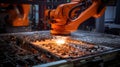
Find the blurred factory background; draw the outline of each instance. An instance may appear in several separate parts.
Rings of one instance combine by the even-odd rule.
[[[18,32],[16,31],[20,32],[25,30],[26,32],[26,30],[29,31],[33,31],[48,30],[50,29],[50,26],[48,22],[44,20],[44,13],[46,9],[54,9],[59,5],[61,4],[70,2],[72,0],[42,0],[41,2],[39,1],[40,2],[36,4],[36,2],[30,5],[30,9],[29,18],[30,22],[28,23],[30,23],[29,27],[23,27],[23,30],[21,26],[19,30],[19,27],[15,28],[16,27],[9,27],[6,29],[4,25],[5,19],[3,21],[3,18],[5,18],[3,13],[0,13],[0,18],[1,16],[0,21],[1,21],[0,26],[1,24],[0,28],[1,30],[0,32],[2,33],[7,31],[8,32]],[[108,4],[107,3],[107,8],[104,15],[100,18],[97,19],[91,18],[83,23],[84,24],[80,25],[79,29],[82,30],[84,30],[98,32],[112,34],[116,35],[120,35],[120,19],[119,21],[120,17],[120,1],[118,0],[110,0]],[[0,8],[1,11],[3,9],[1,8]],[[12,30],[9,30],[10,29]]]

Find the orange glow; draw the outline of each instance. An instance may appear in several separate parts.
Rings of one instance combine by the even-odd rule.
[[[62,45],[66,43],[66,38],[64,37],[56,37],[55,42],[57,45]]]
[[[56,42],[58,45],[62,45],[65,44],[65,40],[61,39],[57,39]]]

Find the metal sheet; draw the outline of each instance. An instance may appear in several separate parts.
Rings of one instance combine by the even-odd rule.
[[[50,35],[49,31],[37,31],[33,32],[28,32],[18,33],[14,33],[0,34],[0,47],[3,47],[0,50],[0,58],[1,60],[0,65],[4,65],[3,66],[7,64],[13,66],[13,67],[20,66],[31,66],[45,64],[51,62],[55,62],[61,60],[61,58],[56,58],[55,56],[57,55],[53,55],[48,51],[44,51],[44,49],[40,49],[39,47],[34,46],[29,42],[33,42],[37,40],[37,39],[40,40],[52,38],[52,35]],[[91,44],[99,45],[104,46],[110,47],[114,48],[114,49],[106,51],[101,52],[96,54],[88,55],[84,57],[71,58],[65,59],[63,59],[67,62],[63,63],[65,62],[59,64],[55,64],[55,66],[57,65],[61,66],[66,66],[70,64],[78,66],[80,65],[96,59],[98,60],[100,59],[104,59],[104,61],[109,61],[110,59],[114,59],[119,53],[120,49],[119,51],[120,43],[119,44],[120,39],[120,36],[110,35],[106,34],[94,33],[81,31],[77,31],[77,32],[72,33],[70,37],[75,40],[79,40]]]

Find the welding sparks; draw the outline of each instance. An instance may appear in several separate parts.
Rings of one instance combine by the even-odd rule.
[[[64,37],[56,37],[55,41],[57,45],[62,45],[66,43],[66,38]]]
[[[59,46],[60,45],[65,44],[65,40],[61,39],[57,39],[56,42]]]

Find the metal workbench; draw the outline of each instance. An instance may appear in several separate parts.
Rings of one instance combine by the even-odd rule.
[[[101,33],[90,32],[86,31],[82,31],[78,30],[78,31],[71,33],[71,36],[70,37],[74,39],[75,37],[75,40],[79,40],[91,43],[98,45],[108,46],[114,48],[114,50],[110,51],[97,54],[93,55],[91,55],[75,59],[64,59],[48,63],[38,64],[32,66],[35,67],[74,67],[75,65],[75,67],[79,66],[77,67],[81,66],[86,67],[96,64],[100,65],[100,67],[104,67],[104,65],[106,66],[110,64],[111,60],[113,60],[116,56],[118,60],[114,63],[113,64],[117,63],[117,67],[119,64],[120,66],[119,61],[120,63],[118,56],[120,56],[120,45],[119,40],[120,42],[120,36],[113,35]],[[8,44],[3,42],[10,42],[8,41],[3,41],[4,37],[13,36],[17,36],[19,37],[28,35],[27,36],[31,35],[30,36],[38,35],[48,37],[46,36],[51,36],[50,33],[50,31],[35,31],[31,32],[26,32],[12,33],[0,34],[0,43],[1,43],[0,47],[2,48],[1,45],[3,46],[6,46],[1,44],[3,43],[4,44]],[[9,44],[14,44],[19,43],[18,41],[16,42],[11,43]],[[8,37],[13,39],[10,41],[14,41],[15,39],[11,37]],[[1,57],[3,56],[0,54],[0,59],[2,59]],[[1,67],[3,67],[5,67],[1,65],[3,64],[0,64]],[[0,53],[1,52],[2,49],[0,49]],[[112,65],[115,66],[116,66],[116,65]],[[36,53],[35,55],[37,55]],[[110,63],[109,61],[110,59]],[[107,64],[106,62],[107,60]],[[1,60],[0,62],[1,63]]]

